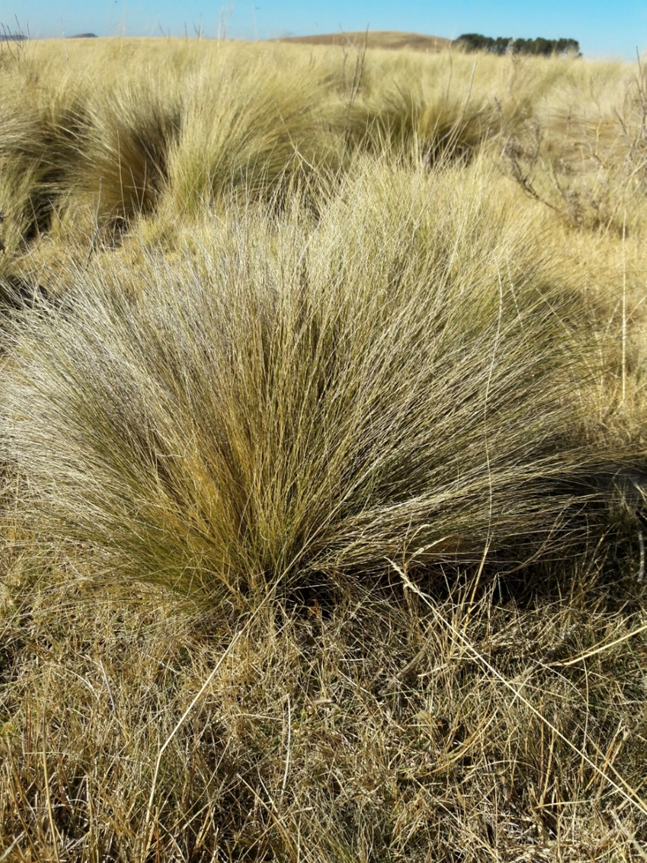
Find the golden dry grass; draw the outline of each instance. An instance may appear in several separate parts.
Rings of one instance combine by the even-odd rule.
[[[1,340],[0,435],[3,462],[0,678],[0,861],[322,861],[585,861],[632,862],[647,857],[647,678],[644,240],[646,220],[645,73],[639,65],[359,50],[347,47],[135,39],[3,46],[0,55]]]
[[[451,40],[445,38],[398,31],[355,31],[297,37],[281,37],[278,41],[285,43],[317,45],[332,45],[349,48],[361,49],[365,47],[370,49],[419,51],[436,53],[448,49],[451,45]]]

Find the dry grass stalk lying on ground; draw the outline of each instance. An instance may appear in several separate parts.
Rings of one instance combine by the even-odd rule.
[[[614,785],[619,777],[638,790],[644,780],[645,633],[616,643],[639,627],[640,613],[626,586],[605,583],[600,571],[571,571],[570,592],[559,599],[541,594],[525,608],[502,604],[495,589],[474,602],[458,587],[430,612],[422,603],[399,606],[394,596],[370,595],[339,603],[328,616],[315,607],[298,616],[269,605],[248,625],[229,629],[221,614],[200,620],[150,595],[128,592],[114,598],[88,590],[83,571],[56,569],[46,578],[27,568],[20,552],[9,567],[4,611],[0,794],[0,847],[13,849],[11,860],[209,861],[214,860],[413,861],[558,860],[634,863],[647,840],[647,820]],[[484,656],[522,698],[515,696],[465,646]],[[570,660],[600,643],[607,649],[568,666]],[[211,681],[179,727],[178,723],[207,679]]]

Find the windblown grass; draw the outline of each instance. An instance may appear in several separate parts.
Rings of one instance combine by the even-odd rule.
[[[232,66],[222,58],[200,70],[199,76],[189,81],[183,114],[181,137],[170,155],[168,191],[175,211],[196,213],[240,188],[246,197],[267,198],[298,187],[323,172],[338,170],[342,161],[341,113],[318,74],[305,67],[289,79],[292,83],[286,87],[285,70],[268,68],[263,56],[244,66]]]
[[[2,134],[0,144],[1,185],[4,209],[13,233],[28,241],[50,228],[53,213],[73,188],[77,176],[78,145],[85,123],[83,100],[78,86],[67,79],[57,87],[45,86],[39,81],[20,80],[20,74],[10,75],[4,85],[9,92],[4,94],[2,112]]]
[[[180,92],[174,92],[171,85],[164,87],[154,78],[150,81],[126,82],[120,86],[104,87],[88,109],[89,119],[86,139],[80,142],[77,187],[78,191],[88,195],[98,224],[126,223],[136,215],[152,212],[167,175],[168,152],[180,133],[181,113]]]
[[[38,523],[52,519],[58,540],[72,537],[105,554],[118,573],[174,586],[182,592],[227,590],[236,603],[258,588],[297,583],[318,574],[381,573],[392,559],[424,563],[478,562],[485,552],[519,566],[537,553],[570,544],[568,509],[576,492],[569,484],[606,460],[606,454],[582,443],[584,420],[578,388],[586,388],[586,334],[574,334],[574,298],[539,255],[524,265],[529,239],[510,230],[474,189],[468,203],[454,203],[455,179],[451,172],[431,178],[370,166],[348,181],[315,224],[298,205],[279,224],[250,209],[224,230],[212,225],[212,238],[173,268],[149,255],[132,281],[126,271],[108,279],[99,268],[77,277],[63,308],[43,306],[18,323],[4,395],[7,458],[26,479],[25,513],[36,507]]]

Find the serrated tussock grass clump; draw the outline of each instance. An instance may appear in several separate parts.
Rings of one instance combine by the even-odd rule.
[[[0,137],[0,204],[4,209],[9,228],[9,237],[13,233],[21,240],[29,241],[49,229],[56,208],[62,206],[77,181],[81,141],[87,125],[83,88],[66,76],[55,85],[21,80],[20,76],[12,76],[4,83],[0,119],[2,130]],[[16,245],[16,240],[10,241],[12,247]]]
[[[55,45],[12,67],[0,81],[3,98],[0,155],[2,203],[12,227],[27,243],[49,230],[54,215],[63,214],[87,234],[129,227],[135,216],[154,212],[161,193],[177,215],[213,203],[237,188],[241,194],[264,198],[314,183],[321,172],[338,171],[343,159],[343,117],[340,98],[331,89],[321,68],[303,50],[248,46],[248,52],[229,45],[213,45],[202,52],[176,50],[163,59],[151,48],[133,52],[131,43],[115,43],[113,56],[101,51],[88,57],[80,48],[58,57]]]
[[[5,455],[25,479],[21,510],[37,532],[92,549],[123,578],[148,580],[235,601],[271,584],[286,590],[324,574],[335,579],[380,574],[390,559],[422,566],[478,562],[485,553],[514,565],[569,543],[569,493],[556,491],[597,455],[582,445],[578,389],[585,386],[582,333],[572,339],[573,302],[537,249],[489,206],[477,179],[459,203],[452,171],[430,178],[371,165],[355,172],[315,223],[299,205],[278,221],[252,208],[206,228],[197,251],[171,264],[152,251],[135,274],[97,269],[81,273],[62,310],[44,305],[24,315],[15,328],[4,395]]]
[[[647,634],[645,627],[645,364],[643,118],[639,80],[630,66],[531,58],[470,58],[191,40],[33,40],[10,55],[0,49],[0,151],[13,170],[0,172],[2,294],[0,424],[3,472],[0,596],[0,860],[212,861],[216,860],[373,861],[589,860],[634,863],[647,843],[644,761]],[[461,112],[494,105],[493,125],[473,150],[426,151],[415,134],[406,145],[353,135],[354,110],[366,102],[379,109],[378,91],[417,83]],[[584,230],[589,222],[563,216],[571,189],[585,191],[600,174],[619,230]],[[221,170],[213,184],[182,170],[207,131]],[[57,126],[74,132],[50,149],[66,178],[43,177],[41,129]],[[306,116],[269,128],[289,90]],[[227,133],[220,139],[190,101],[199,90],[212,119],[223,113]],[[38,190],[48,188],[42,220],[25,243]],[[149,145],[161,129],[154,117],[171,117],[171,132],[158,152]],[[251,103],[260,144],[244,118],[230,118]],[[512,183],[501,167],[514,156],[522,173]],[[91,151],[105,180],[86,175]],[[111,119],[110,92],[125,114]],[[502,148],[511,129],[521,150]],[[264,80],[277,100],[262,106]],[[204,602],[182,602],[167,587]],[[80,124],[63,120],[75,104]],[[162,167],[151,175],[146,152]]]
[[[299,186],[323,172],[338,171],[343,158],[342,115],[337,100],[329,93],[321,74],[298,51],[294,59],[297,69],[289,72],[280,64],[253,53],[244,64],[229,55],[216,57],[187,80],[181,135],[169,156],[168,195],[179,213],[196,212],[237,190],[246,197],[266,199]]]
[[[151,212],[166,172],[166,155],[172,139],[179,132],[180,116],[179,99],[170,82],[154,75],[122,81],[96,80],[77,82],[67,69],[62,78],[57,74],[56,83],[46,80],[34,82],[29,75],[15,75],[14,88],[3,102],[2,133],[0,137],[0,193],[10,229],[25,244],[49,231],[57,216],[78,223],[77,230],[92,231],[93,225],[110,227],[127,224],[136,214]]]
[[[534,115],[541,102],[554,91],[557,82],[570,81],[573,76],[572,64],[551,62],[529,64],[524,60],[483,56],[469,57],[454,52],[420,57],[408,52],[373,52],[362,65],[362,78],[348,111],[348,138],[355,145],[368,151],[422,159],[432,164],[441,159],[470,160],[487,145],[496,145],[502,140],[519,132]]]
[[[349,140],[364,150],[375,153],[391,153],[400,158],[409,156],[420,157],[432,164],[441,158],[469,159],[476,153],[480,145],[501,130],[501,118],[494,99],[473,97],[469,78],[456,82],[451,79],[452,69],[436,70],[437,77],[420,80],[403,74],[382,80],[367,89],[367,93],[353,104],[349,112]]]
[[[169,80],[160,80],[151,75],[136,82],[131,79],[114,86],[102,88],[94,97],[89,110],[89,130],[81,150],[77,185],[79,192],[89,197],[98,225],[126,225],[134,216],[152,212],[167,176],[168,152],[179,134],[181,123],[181,97],[179,89]]]

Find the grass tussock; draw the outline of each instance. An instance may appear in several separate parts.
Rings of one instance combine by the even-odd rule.
[[[176,211],[194,213],[241,188],[246,196],[265,199],[302,183],[310,176],[339,168],[342,155],[342,139],[335,127],[339,118],[326,106],[327,94],[317,76],[309,70],[294,79],[294,84],[286,89],[284,75],[278,72],[269,73],[260,59],[257,64],[245,69],[232,69],[221,62],[214,67],[204,69],[191,87],[185,106],[182,135],[170,155],[168,193]]]
[[[644,278],[644,69],[615,63],[370,51],[361,48],[166,40],[82,40],[0,48],[0,363],[0,447],[3,467],[0,562],[0,861],[152,863],[156,861],[376,861],[633,863],[647,854],[645,775],[647,647],[645,623],[646,377]]]
[[[644,73],[617,65],[531,58],[467,57],[457,52],[429,55],[276,44],[238,46],[234,43],[167,44],[153,39],[145,48],[134,40],[108,40],[91,51],[86,43],[33,45],[15,54],[3,55],[3,133],[0,148],[3,205],[8,215],[6,234],[13,249],[43,236],[63,213],[90,237],[105,228],[122,230],[137,216],[163,210],[174,220],[226,199],[234,188],[260,199],[285,200],[295,188],[310,189],[313,204],[339,171],[349,169],[358,150],[413,161],[470,160],[483,151],[504,155],[502,166],[527,194],[543,201],[574,224],[598,228],[625,219],[628,207],[632,229],[639,213],[631,202],[639,195],[644,133]]]
[[[78,170],[78,192],[88,195],[94,211],[94,218],[98,224],[128,223],[135,215],[152,213],[167,175],[169,150],[180,133],[181,111],[180,93],[173,93],[171,87],[161,88],[154,78],[148,84],[127,82],[118,87],[106,88],[90,107],[87,137],[81,143]]]
[[[79,86],[65,79],[57,88],[37,82],[14,80],[19,76],[11,76],[8,83],[9,98],[3,99],[2,120],[3,131],[0,153],[2,203],[10,230],[7,236],[10,252],[17,248],[19,240],[30,241],[49,229],[55,209],[61,205],[75,184],[79,141],[86,123],[83,101]]]
[[[254,588],[298,583],[311,574],[380,573],[392,558],[420,563],[478,562],[487,548],[498,559],[521,565],[541,548],[570,543],[568,509],[577,490],[568,486],[606,458],[582,441],[583,415],[576,388],[586,386],[586,337],[575,338],[573,300],[540,257],[523,266],[524,233],[502,233],[494,212],[475,192],[468,205],[453,203],[455,179],[451,173],[431,180],[373,166],[348,182],[315,224],[298,205],[279,224],[251,209],[222,231],[214,224],[210,241],[172,267],[149,254],[131,286],[127,271],[107,279],[100,268],[82,275],[66,297],[66,312],[45,305],[17,324],[10,379],[5,387],[6,457],[27,480],[23,510],[58,523],[57,538],[71,537],[105,553],[118,572],[175,586],[182,592],[226,590],[237,603]]]

